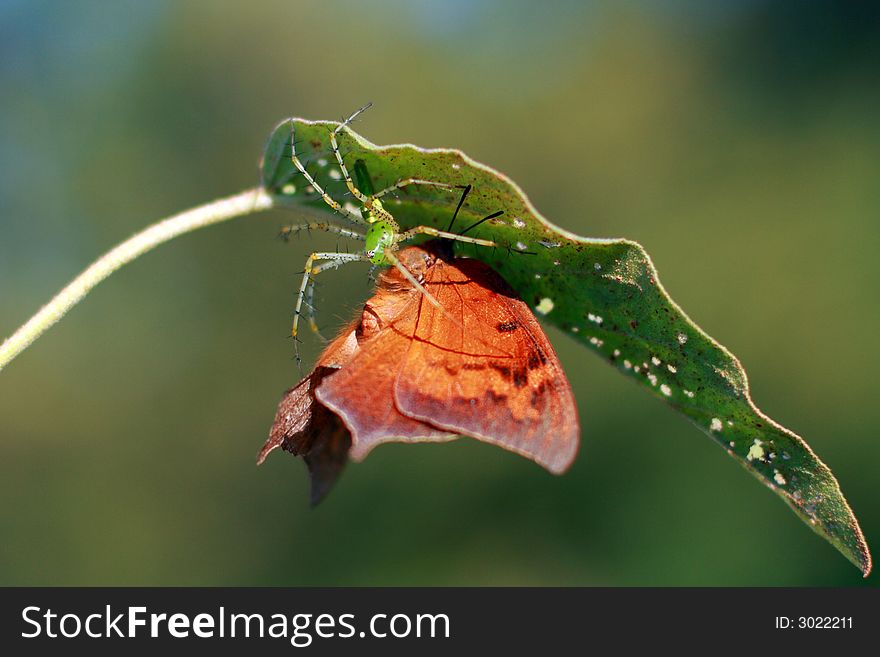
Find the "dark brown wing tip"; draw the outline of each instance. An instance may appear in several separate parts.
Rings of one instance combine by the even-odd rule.
[[[311,480],[310,495],[310,506],[313,508],[325,498],[340,476],[347,462],[352,443],[351,435],[338,418],[325,409],[322,410],[326,415],[326,426],[330,427],[329,432],[322,434],[321,439],[314,442],[309,452],[303,456],[308,468]]]
[[[323,479],[311,474],[309,507],[313,509],[317,507],[326,497],[335,484],[338,474],[331,479]]]

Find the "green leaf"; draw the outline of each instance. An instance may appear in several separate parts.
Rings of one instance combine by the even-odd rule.
[[[629,240],[587,239],[557,228],[541,216],[513,180],[454,149],[424,149],[409,145],[377,147],[353,132],[341,131],[338,143],[350,170],[358,159],[365,163],[377,190],[411,177],[474,187],[452,230],[460,231],[499,209],[505,213],[478,226],[467,235],[493,240],[501,246],[494,249],[457,243],[458,253],[482,260],[496,269],[543,318],[569,333],[625,375],[688,417],[738,462],[783,499],[798,516],[867,575],[872,563],[862,532],[831,471],[798,436],[767,417],[752,403],[745,371],[735,357],[692,322],[663,289],[652,262],[642,246]],[[295,127],[297,153],[319,184],[340,202],[350,199],[329,144],[329,132],[339,124],[295,119],[278,124],[269,139],[262,163],[263,183],[280,204],[326,215],[332,211],[297,172],[290,161],[291,124]],[[404,229],[424,224],[446,230],[461,191],[410,185],[384,204]]]

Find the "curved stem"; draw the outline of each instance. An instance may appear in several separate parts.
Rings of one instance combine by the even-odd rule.
[[[69,310],[85,297],[92,288],[123,266],[159,245],[185,233],[214,224],[272,208],[274,199],[261,188],[254,188],[183,212],[159,221],[115,247],[97,260],[78,276],[0,346],[0,370],[66,314]]]

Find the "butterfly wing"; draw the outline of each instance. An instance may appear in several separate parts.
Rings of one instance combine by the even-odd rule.
[[[405,354],[403,363],[394,363],[398,373],[394,387],[394,400],[400,413],[447,430],[474,437],[524,455],[557,474],[567,469],[577,453],[579,434],[578,416],[572,392],[551,344],[531,312],[497,273],[478,260],[459,259],[452,261],[439,260],[426,272],[424,287],[439,301],[442,311],[420,295],[409,348],[398,353]]]
[[[342,419],[352,436],[351,459],[362,460],[372,448],[383,442],[439,442],[455,439],[457,435],[420,420],[401,414],[393,402],[393,385],[402,359],[411,342],[414,325],[413,319],[406,319],[407,313],[400,308],[401,300],[399,295],[390,296],[377,294],[366,306],[359,330],[362,334],[356,356],[331,377],[327,377],[315,391],[318,401]],[[385,313],[393,302],[397,306],[390,318]],[[408,302],[415,304],[418,300],[414,295]],[[382,315],[392,321],[379,320]]]
[[[271,451],[279,447],[305,460],[310,474],[311,484],[310,502],[313,507],[324,498],[340,475],[347,460],[351,442],[351,435],[340,419],[315,401],[314,391],[325,378],[334,374],[356,354],[357,345],[353,325],[338,338],[325,350],[313,372],[284,394],[279,404],[269,437],[256,459],[259,466]]]

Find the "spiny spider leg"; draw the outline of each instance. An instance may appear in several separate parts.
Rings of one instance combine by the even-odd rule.
[[[413,178],[409,178],[399,181],[398,183],[379,191],[372,195],[372,200],[376,200],[389,193],[410,185],[434,186],[452,190],[453,186],[449,184],[439,182]]]
[[[295,224],[282,227],[279,232],[279,237],[285,240],[289,240],[292,235],[303,230],[319,230],[336,234],[355,240],[364,241],[365,237],[362,233],[354,230],[341,227],[325,222],[306,222],[308,223]]]
[[[322,341],[326,342],[327,340],[321,333],[317,325],[316,318],[316,310],[314,304],[314,300],[315,276],[323,271],[338,268],[349,261],[332,260],[313,267],[305,292],[305,297],[304,304],[307,310],[307,316],[310,330],[319,337]]]
[[[356,224],[363,225],[367,223],[361,216],[347,209],[336,201],[319,185],[311,174],[306,169],[296,154],[294,135],[294,122],[291,118],[291,161],[312,187],[320,194],[327,205]],[[352,117],[357,116],[357,112]]]
[[[336,135],[345,128],[359,115],[370,107],[373,103],[368,104],[357,110],[347,119],[336,127],[330,134],[330,138],[331,148],[339,165],[346,184],[351,194],[355,197],[369,209],[371,208],[371,198],[357,189],[352,180],[339,149]]]
[[[482,246],[493,247],[498,246],[494,241],[483,239],[470,237],[454,233],[444,231],[428,226],[418,226],[397,235],[394,243],[396,244],[410,240],[419,235],[424,235],[456,241],[474,244]]]
[[[304,269],[304,273],[297,297],[291,334],[292,338],[297,339],[299,320],[301,313],[304,298],[306,294],[306,289],[313,277],[322,271],[335,268],[351,262],[367,261],[367,257],[363,254],[359,254],[328,252],[314,252],[308,257]],[[316,260],[324,260],[329,261],[319,266],[313,266]],[[297,362],[300,362],[298,346],[295,346]]]

